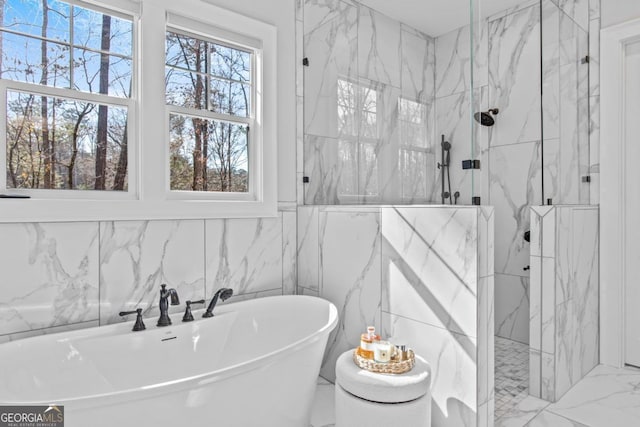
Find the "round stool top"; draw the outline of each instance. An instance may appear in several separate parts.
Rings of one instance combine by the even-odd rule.
[[[411,401],[422,397],[430,390],[430,366],[424,359],[416,355],[414,369],[402,374],[384,374],[371,372],[360,368],[353,362],[353,350],[349,350],[339,357],[336,364],[336,385],[340,385],[346,391],[360,398],[375,402],[386,403],[398,403]]]

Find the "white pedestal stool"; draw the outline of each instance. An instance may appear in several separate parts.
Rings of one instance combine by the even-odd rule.
[[[355,365],[352,359],[353,349],[341,354],[336,363],[335,397],[336,427],[431,427],[431,417],[430,366],[425,360],[416,355],[415,366],[411,371],[397,375],[373,373],[362,369]]]

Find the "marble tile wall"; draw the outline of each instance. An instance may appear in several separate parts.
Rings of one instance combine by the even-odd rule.
[[[470,26],[467,25],[435,38],[436,59],[435,82],[435,103],[436,115],[435,119],[436,149],[436,159],[440,162],[442,150],[440,143],[442,136],[451,143],[449,177],[445,181],[445,190],[449,192],[449,178],[452,193],[459,192],[458,204],[471,205],[473,196],[483,196],[480,174],[474,170],[462,170],[462,160],[480,159],[483,168],[487,166],[488,129],[471,122],[472,111],[487,111],[488,105],[487,78],[488,80],[487,59],[488,40],[486,26],[481,26],[473,36],[474,61],[471,60],[471,43]],[[442,189],[442,178],[438,172],[431,199],[440,204]],[[471,93],[471,74],[472,66],[474,73],[474,91]]]
[[[487,27],[488,82],[483,81],[482,72],[473,87],[482,92],[486,83],[487,101],[479,95],[480,109],[500,108],[495,125],[476,137],[483,160],[482,164],[487,165],[474,180],[481,190],[483,200],[496,207],[496,220],[504,227],[496,239],[496,335],[525,343],[529,342],[529,295],[529,245],[523,238],[524,232],[529,230],[529,206],[544,204],[548,198],[555,204],[589,204],[592,195],[598,191],[599,107],[598,87],[599,49],[597,44],[599,29],[599,0],[542,0],[542,2],[524,2],[519,6],[491,16],[480,27]],[[480,45],[475,47],[476,55],[483,55],[482,37],[479,33]],[[592,57],[588,65],[581,63],[589,51]],[[582,177],[590,174],[592,183],[583,182]],[[542,77],[543,97],[539,96]],[[544,195],[541,184],[544,178]]]
[[[433,38],[354,1],[330,0],[307,0],[301,5],[303,18],[298,25],[304,35],[297,37],[302,47],[300,55],[310,62],[301,70],[304,96],[300,95],[303,111],[299,113],[299,160],[299,172],[309,180],[299,189],[304,195],[304,203],[318,205],[389,203],[425,203],[431,195],[436,172],[434,140],[435,44]]]
[[[132,221],[0,224],[0,237],[12,245],[0,245],[0,271],[4,272],[0,286],[0,336],[3,341],[41,334],[131,320],[116,316],[119,311],[142,307],[147,316],[157,315],[158,292],[161,282],[177,289],[182,302],[188,299],[209,299],[219,287],[232,287],[237,300],[284,293],[294,294],[296,286],[296,211],[281,211],[276,218],[248,219],[164,221]],[[183,307],[172,307],[172,312],[181,312]]]
[[[539,83],[540,79],[540,9],[537,4],[528,2],[522,6],[488,18],[488,107],[500,109],[495,125],[489,130],[488,166],[483,177],[487,182],[488,204],[495,207],[496,222],[501,224],[501,232],[496,235],[495,285],[496,289],[495,326],[496,335],[528,344],[529,292],[529,275],[526,268],[529,264],[529,246],[523,237],[529,226],[528,206],[541,202],[541,128]]]
[[[430,362],[434,375],[432,382],[434,426],[486,426],[493,420],[493,251],[493,208],[467,207],[452,208],[429,206],[299,206],[298,211],[298,265],[300,281],[299,293],[317,295],[332,301],[340,312],[340,324],[331,336],[321,371],[324,377],[333,381],[336,358],[343,352],[358,345],[361,332],[369,325],[374,325],[385,336],[393,336],[395,341],[410,345]]]
[[[530,394],[548,401],[555,402],[599,363],[599,331],[598,327],[599,311],[599,238],[599,210],[597,206],[572,206],[532,207],[531,257],[530,380]]]

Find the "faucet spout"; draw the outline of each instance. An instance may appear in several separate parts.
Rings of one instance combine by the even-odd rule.
[[[216,304],[219,298],[224,301],[233,295],[233,290],[229,288],[220,288],[214,295],[206,311],[203,315],[203,318],[213,317],[213,311]]]
[[[168,315],[169,304],[168,300],[170,299],[171,305],[179,305],[179,299],[177,291],[174,288],[166,289],[166,283],[161,285],[159,305],[160,311],[160,316],[157,325],[159,327],[168,326],[172,324],[171,320]]]

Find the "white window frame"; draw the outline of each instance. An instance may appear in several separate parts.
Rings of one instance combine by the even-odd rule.
[[[138,83],[130,112],[130,126],[137,123],[129,132],[129,160],[129,197],[113,196],[113,192],[68,190],[77,193],[75,197],[45,198],[38,195],[39,191],[60,193],[56,190],[37,190],[31,199],[0,199],[0,222],[136,220],[273,217],[277,215],[277,33],[275,26],[214,5],[207,1],[197,0],[183,0],[178,4],[173,0],[83,0],[65,0],[75,4],[84,4],[134,16],[134,68]],[[179,16],[197,25],[190,31],[198,33],[203,28],[223,34],[260,41],[262,45],[261,55],[256,55],[257,86],[261,82],[254,99],[256,123],[251,130],[251,139],[256,138],[256,145],[248,158],[255,166],[248,172],[256,178],[253,196],[243,200],[233,197],[236,193],[222,194],[218,191],[215,198],[201,196],[194,192],[178,195],[169,190],[169,171],[168,116],[165,99],[165,41],[168,16]],[[0,158],[1,164],[5,175],[6,160]],[[55,88],[51,93],[63,95]]]
[[[261,68],[258,64],[262,64],[262,41],[237,34],[217,28],[188,20],[180,16],[169,14],[167,18],[167,31],[215,44],[224,45],[231,48],[251,52],[251,79],[250,83],[251,88],[249,117],[234,116],[232,122],[247,125],[250,129],[247,140],[249,182],[247,193],[230,192],[196,191],[170,190],[170,180],[167,180],[167,195],[168,199],[185,200],[193,199],[202,200],[227,200],[250,201],[258,200],[257,189],[259,185],[259,177],[253,172],[259,163],[259,159],[254,159],[253,153],[257,152],[262,143],[262,127],[257,116],[258,109],[256,105],[262,104],[261,93],[262,75]],[[205,109],[200,110],[167,104],[166,108],[167,132],[167,144],[169,140],[169,122],[171,114],[177,114],[182,116],[197,117],[208,120],[229,122],[229,115],[209,111]],[[166,174],[170,177],[170,155],[168,154],[166,160]]]
[[[79,0],[63,0],[64,2],[115,17],[132,21],[132,61],[131,80],[132,86],[131,97],[128,98],[96,93],[86,92],[69,88],[62,88],[11,80],[0,79],[0,133],[4,142],[0,145],[0,164],[4,173],[0,173],[0,194],[14,194],[28,196],[35,199],[56,200],[62,199],[69,200],[131,200],[136,199],[138,186],[135,166],[137,162],[137,151],[133,149],[128,150],[128,165],[134,165],[133,171],[129,168],[127,176],[127,191],[92,190],[7,188],[6,163],[6,153],[7,111],[7,93],[11,91],[31,94],[37,96],[44,96],[111,106],[126,109],[128,118],[127,135],[128,141],[133,141],[137,131],[137,101],[136,97],[138,83],[136,70],[138,66],[135,60],[137,53],[137,30],[138,24],[134,11],[124,12],[118,9],[110,9]],[[52,39],[53,43],[66,44]],[[73,83],[73,70],[70,77]],[[3,215],[0,209],[0,221]],[[73,39],[68,42],[73,44]]]

